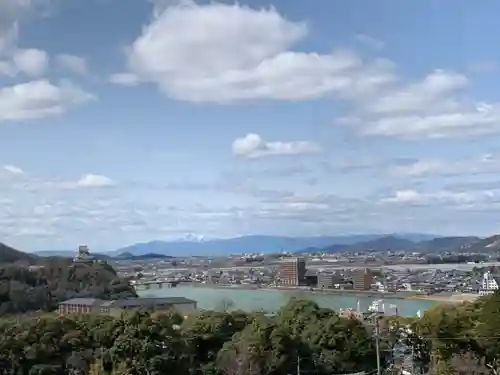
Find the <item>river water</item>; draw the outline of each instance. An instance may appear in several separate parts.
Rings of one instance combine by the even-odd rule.
[[[215,309],[220,306],[222,301],[227,300],[232,301],[234,309],[240,309],[246,311],[258,311],[275,312],[282,306],[286,304],[291,297],[298,294],[289,291],[259,290],[248,290],[237,288],[218,288],[183,286],[171,288],[162,288],[136,291],[142,297],[183,297],[195,300],[198,304],[198,308],[205,309]],[[337,311],[341,309],[356,308],[359,300],[360,310],[365,311],[368,307],[376,298],[363,297],[343,295],[332,295],[316,294],[305,292],[300,294],[301,298],[309,299],[315,301],[319,306]],[[428,308],[438,303],[437,301],[421,300],[387,299],[384,300],[386,306],[392,304],[396,306],[399,315],[406,316],[415,316],[419,310],[423,313]]]

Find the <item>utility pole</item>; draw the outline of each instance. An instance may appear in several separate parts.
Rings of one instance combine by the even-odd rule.
[[[375,327],[375,338],[377,362],[377,375],[381,375],[380,351],[379,334],[379,313],[378,311],[374,313],[374,317],[375,323],[374,321]]]
[[[298,355],[297,358],[297,375],[300,375],[300,355]]]

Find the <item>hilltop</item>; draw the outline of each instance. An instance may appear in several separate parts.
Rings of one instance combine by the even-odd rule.
[[[108,254],[96,253],[92,253],[92,256],[97,260],[137,260],[160,259],[168,259],[172,258],[172,256],[161,254],[153,253],[149,253],[137,255],[132,254],[128,252],[126,252],[115,255],[112,253]],[[74,251],[37,251],[36,254],[41,257],[55,257],[72,258],[76,255]]]
[[[475,252],[496,252],[500,251],[500,235],[497,234],[492,236],[480,239],[478,238],[470,243],[466,244],[463,248],[464,251]]]
[[[17,262],[31,264],[35,263],[38,259],[37,255],[25,253],[8,246],[0,242],[0,264],[9,263],[13,263]]]
[[[0,265],[0,315],[4,314],[23,313],[42,310],[50,311],[57,307],[58,303],[64,300],[77,297],[91,297],[105,299],[116,299],[136,296],[134,289],[126,281],[119,278],[113,268],[105,262],[96,262],[88,264],[74,264],[71,259],[59,257],[42,258],[13,249],[2,244],[0,256],[4,264]]]

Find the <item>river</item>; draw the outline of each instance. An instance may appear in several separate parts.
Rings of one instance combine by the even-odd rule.
[[[157,289],[141,290],[137,292],[141,297],[183,297],[195,300],[198,304],[198,308],[205,309],[216,309],[224,300],[228,300],[232,301],[234,309],[240,309],[246,311],[259,311],[274,312],[287,303],[287,302],[294,293],[289,291],[259,290],[250,290],[235,288],[218,288],[183,286],[179,286],[172,288],[161,288]],[[300,293],[300,298],[306,298],[315,301],[319,306],[332,309],[338,312],[341,309],[352,308],[356,308],[359,299],[360,310],[365,311],[376,298],[361,297],[344,295],[333,295],[315,294],[308,292]],[[404,316],[415,316],[419,310],[422,312],[440,302],[425,300],[415,300],[393,299],[388,298],[384,300],[386,305],[392,304],[397,306],[398,314]]]

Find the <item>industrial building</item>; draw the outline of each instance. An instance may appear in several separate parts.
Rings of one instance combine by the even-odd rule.
[[[92,298],[76,298],[61,302],[58,307],[58,312],[62,314],[75,313],[93,313],[120,314],[126,311],[145,311],[152,312],[174,310],[183,315],[187,315],[196,311],[197,306],[197,302],[183,297],[167,297],[165,298],[135,298],[115,300],[104,300]]]
[[[288,259],[281,264],[279,270],[279,277],[281,284],[286,285],[295,286],[300,285],[305,283],[306,269],[306,263],[305,258],[297,257],[299,258],[294,258]]]

